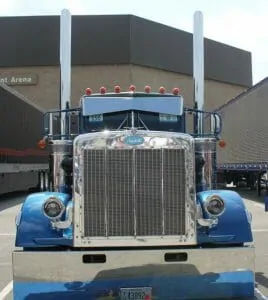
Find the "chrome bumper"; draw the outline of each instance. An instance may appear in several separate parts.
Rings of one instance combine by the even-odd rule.
[[[29,283],[29,295],[46,293],[52,288],[53,284],[57,284],[59,291],[66,291],[68,285],[68,293],[77,292],[76,283],[80,283],[78,291],[86,293],[94,293],[95,296],[89,295],[88,299],[101,299],[97,295],[106,289],[117,290],[122,287],[145,286],[151,286],[156,293],[156,299],[160,300],[163,296],[162,292],[175,294],[165,294],[166,299],[198,299],[197,295],[204,299],[214,299],[221,298],[230,299],[234,296],[238,297],[245,296],[250,297],[254,296],[254,248],[250,247],[237,248],[199,249],[169,250],[157,250],[91,251],[80,252],[76,251],[44,252],[25,252],[17,251],[13,253],[13,264],[14,294],[20,294],[28,288],[24,285]],[[47,283],[47,287],[43,286],[44,290],[36,290],[40,285],[34,283]],[[26,299],[21,296],[15,299]],[[165,286],[170,286],[170,292]],[[73,295],[79,300],[79,295]],[[176,295],[181,291],[183,295]],[[62,288],[58,287],[62,284]]]

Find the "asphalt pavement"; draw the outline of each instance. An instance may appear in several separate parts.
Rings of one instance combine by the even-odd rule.
[[[11,253],[14,248],[15,230],[15,217],[27,194],[17,194],[10,196],[0,197],[0,300],[4,299],[8,300],[13,299],[12,290],[12,276]],[[256,251],[256,284],[258,288],[264,295],[268,296],[268,213],[264,213],[263,197],[257,197],[255,192],[240,190],[240,194],[244,197],[245,202],[253,217],[253,228]]]

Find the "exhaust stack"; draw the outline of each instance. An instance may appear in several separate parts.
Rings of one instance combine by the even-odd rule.
[[[60,110],[68,109],[70,106],[71,82],[71,15],[69,10],[65,9],[61,11],[60,26],[60,79],[61,83],[60,98]],[[66,136],[67,130],[66,113],[61,113],[61,134]],[[62,139],[66,139],[63,136]]]
[[[50,172],[52,173],[51,184],[51,190],[54,192],[70,193],[70,179],[69,173],[61,166],[65,158],[72,157],[73,142],[67,139],[68,125],[65,111],[64,113],[60,113],[61,121],[61,132],[62,138],[58,140],[54,140],[50,145]],[[70,106],[71,80],[71,16],[70,12],[66,9],[61,11],[60,24],[60,109],[63,110],[68,109]]]
[[[194,107],[199,110],[203,110],[204,106],[204,50],[203,27],[203,17],[202,12],[196,11],[194,14],[193,42],[193,67],[194,89]],[[204,120],[202,114],[197,113],[196,117],[195,126],[196,133],[201,136],[204,132]]]

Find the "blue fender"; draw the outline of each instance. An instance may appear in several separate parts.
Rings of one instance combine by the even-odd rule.
[[[16,247],[38,247],[36,240],[41,239],[51,239],[55,238],[58,239],[63,237],[63,230],[58,230],[52,229],[49,219],[43,214],[42,209],[43,204],[49,197],[54,196],[61,200],[66,207],[71,197],[68,194],[51,192],[43,192],[41,193],[35,193],[28,196],[22,206],[21,210],[18,215],[17,220],[17,228],[16,239],[15,243]],[[65,219],[65,213],[62,218]]]
[[[218,217],[218,224],[214,226],[206,231],[199,232],[198,239],[200,243],[229,244],[238,244],[245,243],[253,241],[253,237],[251,227],[251,216],[247,210],[243,200],[239,194],[233,191],[227,190],[211,190],[209,191],[204,191],[197,194],[197,200],[201,205],[203,212],[204,218],[210,218],[204,208],[204,204],[207,197],[216,194],[220,196],[225,202],[226,209],[223,214]]]

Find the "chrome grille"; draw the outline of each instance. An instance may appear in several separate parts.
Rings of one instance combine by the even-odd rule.
[[[186,184],[185,153],[185,149],[117,149],[95,150],[84,150],[84,236],[89,237],[118,236],[148,236],[171,235],[186,235],[185,218]]]

